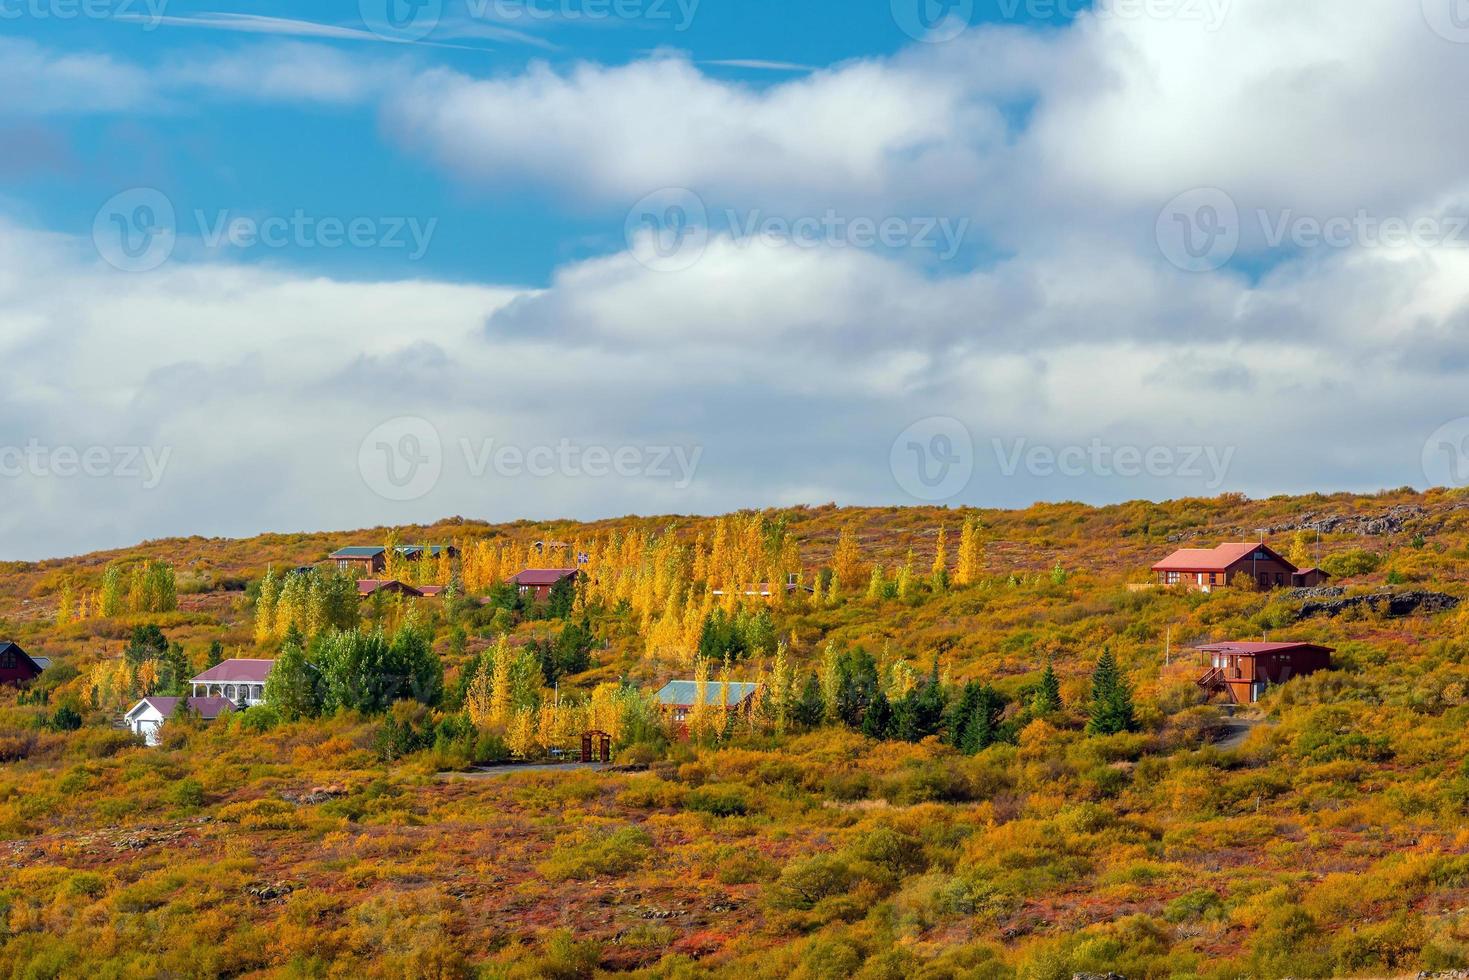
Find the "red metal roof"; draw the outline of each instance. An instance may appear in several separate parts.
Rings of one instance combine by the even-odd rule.
[[[204,720],[213,720],[220,715],[233,712],[237,710],[233,702],[223,697],[189,697],[188,702],[190,708],[198,712]],[[182,699],[178,697],[146,697],[127,714],[131,716],[143,703],[151,706],[166,718],[171,717]]]
[[[191,679],[191,683],[264,683],[273,666],[273,660],[265,659],[231,659],[226,660]]]
[[[528,569],[519,573],[511,579],[514,584],[524,586],[552,586],[564,579],[577,575],[579,570],[574,569]]]
[[[1284,564],[1294,567],[1269,547],[1258,543],[1226,543],[1211,549],[1180,549],[1152,567],[1154,571],[1199,572],[1223,572],[1242,559],[1249,557],[1255,550],[1263,550]]]
[[[1286,652],[1301,649],[1316,649],[1334,653],[1333,648],[1311,643],[1299,642],[1224,642],[1222,643],[1202,645],[1196,648],[1202,652],[1246,656],[1254,656]]]

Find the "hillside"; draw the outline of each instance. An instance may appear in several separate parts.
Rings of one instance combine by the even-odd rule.
[[[1469,671],[1465,608],[1397,614],[1354,597],[1434,593],[1438,610],[1469,596],[1469,496],[1404,490],[1379,494],[1035,506],[1024,511],[813,507],[713,518],[675,516],[493,525],[457,518],[429,526],[222,539],[158,539],[118,552],[0,566],[0,636],[52,664],[29,689],[0,693],[0,968],[18,976],[545,976],[1066,977],[1089,970],[1139,976],[1374,976],[1469,968]],[[295,656],[324,673],[308,710],[274,701],[217,719],[168,721],[158,747],[145,747],[114,723],[139,696],[168,693],[216,658]],[[451,586],[446,598],[371,598],[343,613],[288,613],[283,581],[343,545],[454,544],[461,558],[388,569],[406,581]],[[1210,594],[1159,588],[1148,567],[1173,549],[1264,538],[1281,553],[1299,548],[1334,578],[1318,595],[1222,586]],[[1199,643],[1267,638],[1333,647],[1333,669],[1270,687],[1259,704],[1230,712],[1201,692]],[[783,692],[727,725],[696,713],[689,742],[650,703],[665,681],[700,676]],[[369,700],[333,693],[326,665],[356,652],[339,616],[401,649],[414,683]],[[594,724],[615,734],[616,768],[479,772],[511,755],[541,760]],[[560,613],[496,584],[522,567],[562,567],[587,556],[582,585]],[[1099,732],[1093,703],[1103,651],[1114,657],[1133,703],[1126,726]],[[740,596],[756,585],[793,579],[799,588],[773,599]],[[172,571],[159,599],[139,584],[143,570]],[[1050,666],[1061,705],[1041,703]]]

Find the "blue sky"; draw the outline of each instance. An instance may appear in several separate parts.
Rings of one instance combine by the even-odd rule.
[[[1469,84],[1469,28],[1448,0],[1294,0],[1286,14],[1271,0],[898,0],[869,4],[708,0],[536,0],[535,17],[515,0],[427,1],[386,27],[384,0],[336,7],[115,0],[0,0],[0,347],[11,381],[0,395],[0,558],[53,556],[177,534],[230,535],[427,521],[454,514],[491,519],[690,513],[801,503],[990,505],[1469,483],[1469,407],[1460,403],[1469,305],[1469,137],[1443,117],[1444,98]]]
[[[431,249],[408,269],[400,256],[379,250],[284,248],[267,255],[340,275],[428,275],[456,280],[545,285],[560,263],[622,248],[625,206],[573,200],[513,177],[489,186],[466,187],[450,181],[424,160],[383,138],[371,106],[255,105],[182,97],[117,115],[60,114],[19,124],[27,138],[45,143],[46,155],[8,175],[5,188],[18,206],[48,227],[86,233],[98,205],[123,186],[159,187],[181,211],[228,209],[257,214],[415,215],[438,220]],[[615,65],[638,61],[654,52],[686,56],[712,77],[760,88],[803,77],[813,68],[898,51],[915,43],[888,6],[819,1],[797,4],[755,0],[628,0],[582,3],[569,0],[443,2],[437,26],[417,44],[390,43],[368,35],[385,3],[341,4],[342,18],[323,18],[320,9],[299,3],[261,2],[233,6],[187,0],[94,0],[99,17],[72,16],[82,0],[6,0],[5,37],[29,38],[56,51],[101,53],[143,65],[255,50],[272,39],[297,37],[363,60],[402,61],[423,69],[438,65],[485,77],[515,75],[535,61],[562,68],[586,61]],[[1065,21],[1066,2],[1043,19],[1020,5],[1008,19],[1001,0],[966,4],[953,0],[921,0],[934,6],[928,18],[963,17],[965,23]],[[366,39],[313,37],[318,24],[367,35]],[[432,4],[417,16],[433,17]]]

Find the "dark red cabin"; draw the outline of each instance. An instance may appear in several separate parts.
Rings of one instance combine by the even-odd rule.
[[[1314,644],[1281,642],[1227,642],[1201,646],[1197,649],[1205,657],[1208,669],[1197,683],[1211,693],[1223,693],[1235,704],[1249,704],[1258,701],[1268,687],[1284,683],[1292,677],[1330,668],[1333,649]]]
[[[18,685],[30,682],[42,673],[43,665],[32,658],[21,648],[12,642],[0,642],[0,684],[11,685]]]

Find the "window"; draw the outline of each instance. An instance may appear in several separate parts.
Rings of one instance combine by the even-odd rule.
[[[1178,584],[1180,580],[1180,573],[1176,572],[1166,572],[1166,583],[1170,585]]]
[[[0,654],[0,668],[7,669],[16,667],[16,657],[14,651],[8,649],[2,654]]]

